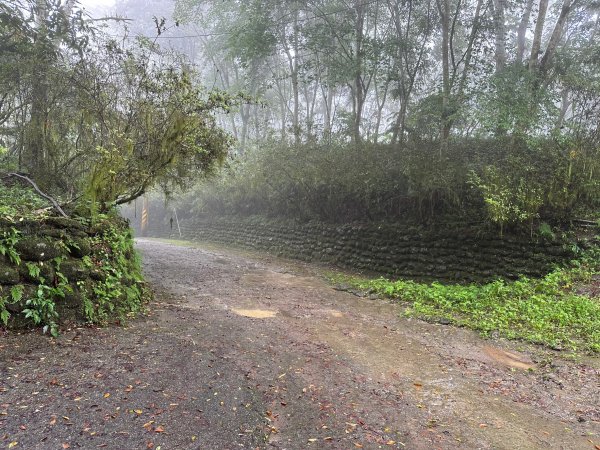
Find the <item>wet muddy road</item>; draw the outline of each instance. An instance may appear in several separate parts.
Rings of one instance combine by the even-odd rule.
[[[10,448],[219,449],[250,448],[307,449],[401,448],[406,449],[596,449],[600,443],[600,373],[598,359],[567,360],[559,354],[520,344],[482,339],[466,330],[401,317],[401,308],[383,300],[363,298],[335,290],[322,280],[316,267],[223,249],[171,244],[139,239],[138,246],[143,255],[145,272],[157,294],[149,316],[132,322],[127,328],[67,330],[54,342],[35,334],[1,337],[0,396],[0,448]]]

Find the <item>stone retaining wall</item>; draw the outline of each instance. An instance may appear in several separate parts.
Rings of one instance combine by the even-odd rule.
[[[188,219],[181,222],[181,231],[184,239],[213,242],[269,252],[273,254],[308,261],[324,262],[341,267],[399,277],[453,281],[486,281],[499,276],[512,279],[519,275],[538,276],[547,273],[554,265],[572,257],[573,253],[564,242],[545,240],[532,240],[525,237],[508,236],[502,239],[496,234],[484,233],[477,229],[439,230],[434,231],[398,224],[350,224],[339,226],[317,223],[298,224],[289,222],[279,222],[255,218],[221,218],[217,219]],[[176,225],[170,230],[170,223],[150,223],[149,234],[158,237],[179,237]]]
[[[20,313],[26,308],[27,299],[35,297],[41,285],[51,288],[57,285],[59,277],[68,283],[64,298],[53,296],[60,321],[84,321],[83,291],[91,292],[96,283],[105,280],[106,274],[93,266],[90,262],[98,252],[112,252],[104,245],[93,247],[91,238],[105,232],[111,224],[107,222],[90,227],[72,219],[53,217],[40,220],[11,221],[0,219],[0,247],[4,246],[5,255],[0,255],[0,298],[10,315],[9,324],[11,328],[30,325]],[[15,286],[19,286],[23,293],[21,301],[15,303],[10,300],[10,291]],[[18,265],[11,259],[6,251],[7,246],[11,246],[21,260]],[[128,228],[128,224],[123,221],[120,223],[112,222],[112,226]],[[15,235],[17,243],[12,245],[6,240]],[[134,251],[132,247],[129,254],[133,257]],[[34,270],[39,270],[39,274],[35,274]],[[89,256],[87,263],[83,260]]]

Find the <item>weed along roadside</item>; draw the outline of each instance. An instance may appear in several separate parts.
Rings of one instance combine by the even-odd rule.
[[[482,335],[528,341],[554,349],[576,352],[600,353],[600,301],[598,294],[600,267],[600,251],[595,245],[582,254],[574,261],[562,268],[558,268],[540,278],[521,277],[514,281],[498,280],[483,284],[450,285],[434,282],[430,284],[404,280],[392,281],[384,278],[372,279],[361,279],[357,277],[335,275],[330,278],[337,286],[346,289],[354,288],[367,294],[374,294],[406,304],[405,315],[478,330]],[[593,287],[594,291],[585,290],[587,286]]]

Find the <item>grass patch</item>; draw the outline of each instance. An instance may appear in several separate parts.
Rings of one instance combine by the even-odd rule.
[[[366,280],[343,276],[333,277],[333,281],[346,283],[357,289],[408,303],[406,314],[423,319],[446,322],[476,330],[487,336],[495,334],[511,339],[519,339],[554,348],[588,352],[600,352],[600,298],[587,296],[579,293],[577,287],[590,283],[600,271],[600,249],[588,250],[579,260],[572,263],[569,267],[557,269],[540,279],[521,278],[512,282],[499,280],[483,285],[446,285],[435,282],[429,284],[403,280],[393,281],[382,278]]]

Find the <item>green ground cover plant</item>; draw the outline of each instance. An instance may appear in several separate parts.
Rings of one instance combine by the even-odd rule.
[[[527,341],[552,348],[594,353],[600,351],[600,297],[582,288],[598,281],[600,270],[600,249],[596,247],[585,251],[580,258],[564,268],[558,268],[539,280],[522,277],[515,281],[497,280],[487,284],[447,285],[436,282],[428,284],[410,280],[366,279],[336,275],[330,278],[337,283],[343,283],[356,289],[406,303],[405,315],[423,319],[457,325],[475,330],[486,336],[496,336]]]
[[[0,217],[11,222],[17,218],[37,217],[49,207],[50,203],[35,193],[33,189],[23,187],[19,185],[10,186],[0,183]]]
[[[10,326],[12,322],[23,326],[33,326],[42,328],[43,332],[56,336],[61,322],[65,320],[65,303],[77,304],[76,319],[97,325],[116,321],[121,322],[141,312],[149,295],[141,273],[140,260],[133,248],[133,237],[129,227],[114,210],[81,215],[69,209],[71,224],[75,224],[79,231],[72,233],[68,226],[55,228],[48,224],[56,220],[54,207],[28,184],[5,175],[0,179],[0,260],[17,279],[0,286],[0,326]],[[46,261],[27,261],[19,249],[21,241],[30,239],[32,235],[57,247],[60,255]],[[65,265],[69,265],[86,274],[82,279]]]

